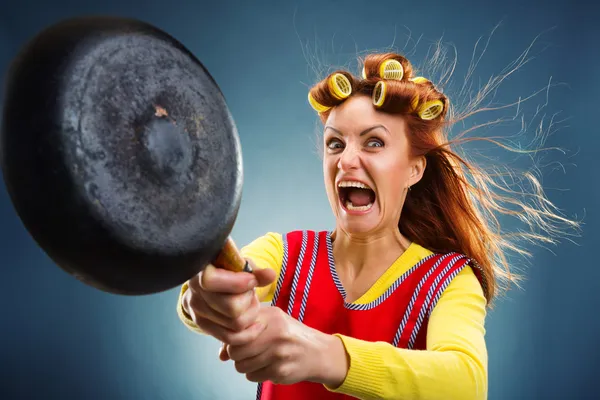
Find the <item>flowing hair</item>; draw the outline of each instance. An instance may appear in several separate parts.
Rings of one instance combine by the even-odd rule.
[[[521,276],[513,272],[507,255],[511,252],[525,256],[531,255],[523,243],[545,244],[554,243],[571,229],[578,230],[580,223],[564,216],[546,196],[539,180],[531,170],[521,173],[496,163],[488,170],[467,157],[461,146],[468,142],[479,141],[497,145],[504,149],[521,153],[525,151],[489,137],[466,137],[473,129],[484,127],[498,121],[478,125],[450,138],[451,127],[469,117],[492,108],[480,106],[485,96],[494,91],[503,79],[522,64],[516,64],[505,74],[491,81],[465,105],[462,113],[458,113],[446,95],[429,80],[415,77],[415,69],[405,56],[394,52],[371,53],[359,59],[362,69],[362,79],[341,68],[335,71],[309,89],[309,100],[320,107],[319,116],[323,123],[333,108],[355,94],[379,97],[382,86],[381,81],[385,84],[385,96],[378,106],[380,111],[402,116],[406,124],[412,155],[426,157],[427,164],[422,178],[408,193],[399,223],[400,232],[411,240],[434,252],[457,252],[467,255],[483,275],[484,291],[489,306],[500,289],[508,289],[511,283],[518,283]],[[403,78],[387,79],[382,76],[382,67],[387,60],[395,60],[402,65]],[[331,78],[338,73],[347,78],[351,92],[346,98],[331,88]],[[517,217],[527,228],[516,232],[505,232],[500,221],[505,217]],[[436,101],[444,106],[440,114],[431,118],[422,118],[419,113],[422,106]]]

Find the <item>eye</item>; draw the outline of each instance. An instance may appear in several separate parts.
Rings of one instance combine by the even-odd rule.
[[[337,139],[330,139],[327,143],[327,145],[328,149],[333,150],[335,150],[343,148],[343,145],[341,141]]]
[[[384,145],[382,141],[378,139],[372,138],[367,142],[367,147],[383,147]]]

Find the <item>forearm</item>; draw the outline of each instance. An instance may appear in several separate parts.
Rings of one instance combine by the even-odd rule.
[[[344,379],[329,387],[333,391],[344,393],[363,399],[450,399],[473,400],[486,399],[488,386],[487,367],[488,357],[485,339],[486,300],[478,281],[471,269],[464,269],[453,281],[442,296],[431,314],[427,327],[427,350],[417,350],[399,349],[386,342],[367,342],[336,334],[342,341],[348,357],[348,370]],[[341,365],[343,359],[337,359],[341,361],[332,365]],[[334,357],[335,349],[330,356]]]
[[[445,349],[423,351],[394,348],[391,344],[380,342],[367,342],[336,334],[340,338],[348,355],[348,371],[344,379],[336,384],[332,381],[326,386],[329,390],[363,399],[460,399],[485,399],[487,395],[487,376],[486,365],[474,354],[470,354],[463,349],[449,347]],[[335,372],[335,366],[341,365],[346,361],[339,359],[330,363],[333,368],[330,373],[339,376],[339,372]]]

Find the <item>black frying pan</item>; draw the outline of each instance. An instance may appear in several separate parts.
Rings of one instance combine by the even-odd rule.
[[[229,237],[240,205],[243,175],[241,150],[236,128],[219,87],[198,59],[174,38],[153,26],[136,20],[110,17],[85,17],[63,21],[41,32],[26,45],[12,64],[7,77],[1,131],[0,154],[5,183],[16,211],[33,238],[57,265],[86,284],[107,292],[132,295],[157,293],[178,286],[199,272],[210,262],[235,271],[250,270]]]

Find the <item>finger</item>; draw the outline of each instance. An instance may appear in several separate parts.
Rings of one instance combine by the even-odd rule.
[[[227,344],[223,343],[219,351],[219,359],[222,361],[227,361],[230,359],[228,354],[228,350],[229,346]]]
[[[189,301],[189,310],[188,314],[207,319],[225,328],[235,331],[240,331],[247,328],[255,322],[260,310],[260,303],[253,292],[247,292],[242,295],[230,295],[236,298],[225,295],[215,295],[214,299],[204,293],[193,296]],[[238,299],[238,297],[245,297],[246,299]]]
[[[183,309],[187,315],[191,316],[193,312],[191,305],[192,297],[193,299],[193,294],[190,290],[186,290],[181,299],[181,305]]]
[[[202,293],[201,296],[212,309],[230,319],[246,319],[255,317],[260,305],[257,295],[254,291],[249,291],[242,294],[233,295],[209,293]]]
[[[253,274],[245,272],[234,272],[213,266],[214,265],[209,265],[196,277],[198,278],[197,287],[206,292],[218,293],[239,294],[243,293],[256,287],[258,283],[257,280]]]
[[[257,269],[259,268],[254,268],[254,275],[257,280],[258,284],[257,286],[260,287],[268,286],[274,282],[276,278],[276,274],[275,271],[269,268]]]
[[[236,370],[240,373],[247,374],[251,374],[259,371],[267,367],[272,363],[272,359],[268,347],[266,350],[252,357],[241,360],[237,360],[234,364]]]
[[[204,332],[222,342],[232,345],[243,345],[254,341],[264,329],[264,325],[260,323],[254,323],[248,328],[242,331],[236,332],[220,326],[205,318],[199,318],[195,322],[200,328]]]
[[[270,381],[275,384],[286,384],[293,383],[291,372],[292,365],[288,364],[272,363],[267,363],[267,365],[262,368],[246,373],[246,378],[248,381],[257,383],[261,382]]]
[[[253,359],[253,358],[265,353],[273,346],[272,341],[270,337],[269,331],[265,330],[256,340],[247,344],[243,345],[234,345],[228,346],[228,357],[232,360],[237,362],[240,361]]]

